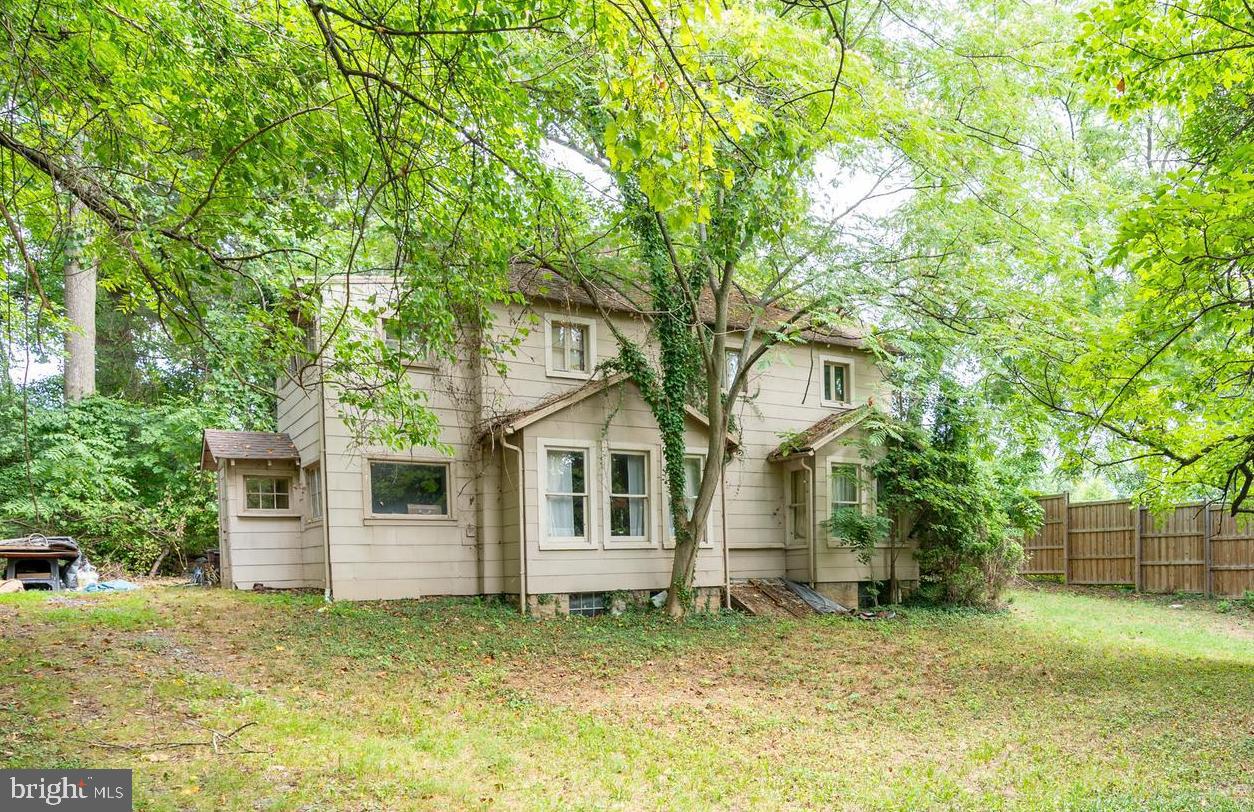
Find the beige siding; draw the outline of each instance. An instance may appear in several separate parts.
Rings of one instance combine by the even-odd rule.
[[[311,579],[307,574],[296,483],[298,479],[296,466],[289,464],[265,464],[225,461],[218,473],[224,494],[225,512],[219,519],[224,525],[228,542],[223,576],[224,582],[241,589],[251,589],[255,585],[282,588],[320,586],[320,579]],[[265,476],[287,476],[293,479],[292,499],[293,509],[288,515],[256,515],[244,511],[244,475],[253,473]]]
[[[532,594],[665,588],[669,581],[673,553],[666,532],[660,437],[654,418],[633,384],[623,384],[592,396],[525,429],[522,440],[527,462],[525,482],[528,592]],[[559,549],[565,545],[544,539],[543,493],[545,465],[538,452],[548,444],[573,446],[583,443],[589,451],[588,544],[577,549]],[[608,461],[610,449],[647,452],[649,461],[648,543],[618,542],[608,537]],[[698,554],[696,586],[722,586],[723,578],[721,517],[716,499],[706,542]],[[693,450],[705,450],[705,427],[690,420],[685,444]]]

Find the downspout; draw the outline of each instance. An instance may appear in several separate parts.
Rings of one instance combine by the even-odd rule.
[[[727,519],[725,490],[726,476],[725,478],[726,464],[721,470],[720,495],[720,517],[722,541],[722,553],[724,573],[724,604],[727,609],[731,609],[729,554],[727,532]]]
[[[518,446],[512,445],[503,435],[501,442],[504,448],[514,452],[517,456],[518,462],[518,475],[517,475],[519,522],[518,538],[520,559],[519,564],[519,605],[520,613],[525,616],[527,612],[527,554],[526,531],[525,478],[525,467],[522,449]]]
[[[326,400],[324,379],[320,369],[318,390],[319,402],[319,432],[320,444],[319,465],[322,495],[322,506],[323,514],[322,521],[324,548],[324,601],[329,602],[333,600],[331,556],[331,548],[328,457],[325,408]]]
[[[816,512],[816,479],[814,470],[803,457],[800,462],[802,468],[806,471],[810,486],[809,505],[810,509],[809,548],[809,587],[814,590],[817,579],[816,548],[818,532],[818,524],[815,520]]]

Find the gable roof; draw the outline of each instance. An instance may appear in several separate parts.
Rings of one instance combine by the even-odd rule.
[[[583,401],[593,395],[629,381],[631,377],[626,373],[619,372],[600,378],[596,378],[575,389],[559,392],[529,407],[500,415],[482,424],[479,430],[479,443],[510,434]],[[690,417],[708,428],[710,424],[704,414],[690,405],[686,405],[685,410]],[[730,447],[738,447],[739,442],[729,433],[725,440]]]
[[[767,456],[768,461],[777,462],[799,456],[807,456],[844,434],[857,425],[871,413],[872,407],[870,402],[861,406],[828,415],[802,431],[787,438]]]
[[[203,434],[201,466],[203,470],[216,471],[220,460],[233,459],[299,461],[299,452],[288,434],[273,432],[243,432],[206,429]]]
[[[510,280],[512,289],[530,299],[540,299],[568,306],[595,307],[593,299],[583,288],[550,269],[533,266],[514,265]],[[602,305],[612,312],[634,314],[647,317],[653,312],[651,297],[645,288],[628,279],[616,279],[617,285],[588,281]],[[762,308],[740,291],[733,290],[729,305],[728,324],[730,330],[743,330],[751,323],[755,310],[760,309],[764,312],[757,326],[765,331],[782,325],[793,315],[789,310],[773,305]],[[811,342],[867,349],[867,330],[851,325],[816,325],[800,332],[801,337]],[[706,325],[714,322],[714,301],[710,290],[703,285],[697,303],[698,315]]]

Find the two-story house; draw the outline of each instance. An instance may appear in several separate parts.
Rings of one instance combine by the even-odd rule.
[[[606,375],[598,365],[617,354],[615,339],[584,293],[543,271],[524,271],[514,281],[526,304],[496,307],[492,328],[516,339],[505,376],[467,341],[452,361],[414,357],[406,375],[426,393],[451,456],[424,447],[398,451],[359,445],[341,418],[333,385],[299,374],[279,383],[278,433],[205,432],[202,465],[218,472],[223,583],[238,587],[318,587],[337,600],[395,599],[434,595],[510,595],[528,607],[597,612],[611,593],[648,593],[668,586],[673,546],[662,478],[660,433],[637,389],[624,375]],[[695,583],[699,605],[717,606],[737,579],[785,577],[810,584],[844,605],[858,605],[859,585],[887,575],[888,550],[866,566],[824,524],[836,505],[873,510],[874,487],[857,444],[860,418],[890,393],[860,331],[843,329],[806,333],[803,341],[774,347],[752,372],[748,389],[733,407],[735,432],[724,439],[731,456],[699,553]],[[635,307],[628,295],[606,291],[611,317],[624,334],[647,341],[647,309]],[[709,427],[695,408],[687,420],[690,483],[698,483]],[[896,577],[905,585],[917,579],[917,568],[907,550],[896,558]],[[404,327],[384,317],[375,327],[386,341],[404,341]],[[380,293],[378,280],[353,280],[349,300]],[[728,351],[727,364],[739,364],[738,353]]]

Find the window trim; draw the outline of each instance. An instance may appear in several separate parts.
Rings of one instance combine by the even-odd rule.
[[[663,524],[664,528],[662,548],[672,551],[676,545],[668,510],[663,510]],[[684,453],[685,459],[692,457],[698,458],[701,471],[704,472],[707,448],[686,447]],[[714,546],[711,523],[707,522],[704,537],[698,541],[698,549],[712,549]],[[710,507],[710,514],[711,520],[720,508],[720,503],[716,496]],[[720,523],[724,518],[720,512],[719,517]]]
[[[838,504],[847,507],[855,507],[865,515],[867,510],[868,479],[865,466],[859,462],[835,457],[828,457],[826,468],[827,476],[826,491],[827,514],[829,518]],[[832,486],[832,473],[834,466],[854,466],[858,492],[858,501],[854,503],[846,502],[837,503],[834,499],[834,490]],[[828,548],[849,548],[849,545],[844,538],[833,535],[833,531],[830,527],[825,534]]]
[[[409,456],[366,453],[361,456],[363,485],[362,498],[363,524],[393,524],[404,525],[416,523],[425,524],[457,524],[457,511],[455,493],[455,474],[451,460],[445,457],[431,456]],[[375,514],[372,509],[373,502],[371,476],[371,466],[373,462],[424,465],[440,465],[446,468],[446,514],[434,515],[412,514]]]
[[[546,312],[543,319],[544,337],[544,363],[547,377],[575,379],[590,379],[596,367],[597,358],[596,345],[596,323],[594,319],[558,313]],[[555,369],[552,362],[553,345],[552,338],[553,323],[580,326],[587,328],[585,360],[587,371]]]
[[[237,515],[258,518],[270,517],[277,518],[301,517],[301,514],[295,505],[295,496],[294,482],[297,472],[280,473],[270,470],[260,469],[258,470],[243,470],[239,472],[240,498],[240,508]],[[288,507],[279,509],[249,508],[247,503],[248,493],[247,478],[257,478],[281,480],[288,480]]]
[[[791,549],[807,548],[813,535],[814,526],[811,499],[812,489],[809,482],[810,470],[798,465],[786,470],[787,478],[785,484],[785,547]],[[795,533],[794,507],[804,507],[811,520],[806,527],[806,531],[802,537],[798,538]],[[794,475],[799,473],[803,475],[804,485],[804,492],[803,497],[799,502],[793,490]]]
[[[322,469],[320,460],[316,460],[302,467],[301,471],[304,490],[304,502],[302,514],[305,526],[308,527],[320,524],[324,521],[326,513],[325,494],[322,478]],[[314,502],[315,494],[320,508],[320,513],[316,516],[311,515],[310,508]],[[313,487],[311,480],[311,474],[316,474],[318,478],[318,488]]]
[[[440,361],[428,349],[428,353],[423,358],[409,357],[400,352],[401,363],[408,369],[415,370],[438,370]],[[379,340],[387,346],[386,322],[399,320],[397,314],[392,314],[379,316],[376,322],[376,333]]]
[[[853,406],[854,378],[855,380],[854,365],[855,360],[852,356],[834,355],[820,355],[818,391],[821,405],[830,408],[848,408]],[[826,370],[829,364],[844,366],[846,370],[845,393],[846,400],[839,401],[826,398]]]
[[[623,442],[612,442],[607,444],[605,451],[604,477],[602,491],[605,498],[605,506],[603,512],[603,536],[606,548],[623,549],[656,549],[659,535],[656,520],[656,502],[653,497],[655,492],[660,492],[659,471],[655,469],[654,463],[656,446]],[[613,536],[611,531],[612,467],[612,454],[619,453],[645,456],[645,536]]]
[[[536,438],[535,490],[538,537],[537,543],[540,550],[592,550],[600,547],[594,529],[599,527],[596,516],[598,489],[598,465],[595,444],[586,440],[550,438]],[[585,456],[585,537],[550,537],[548,533],[547,484],[547,456],[549,451],[582,451]]]

